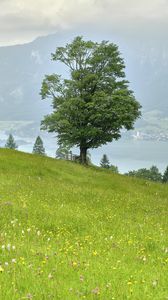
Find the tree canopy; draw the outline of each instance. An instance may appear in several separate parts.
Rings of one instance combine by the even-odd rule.
[[[43,145],[43,142],[40,136],[39,135],[36,139],[36,140],[33,147],[33,152],[32,153],[34,154],[45,155],[45,149]]]
[[[163,175],[162,182],[164,183],[168,183],[168,166],[167,166],[165,171]]]
[[[45,116],[42,122],[42,129],[57,133],[58,141],[61,144],[66,143],[71,146],[76,146],[80,148],[80,158],[82,163],[87,163],[87,150],[91,148],[96,148],[113,140],[121,137],[121,128],[132,129],[135,121],[140,115],[140,105],[136,100],[131,90],[129,89],[128,82],[125,78],[125,67],[124,62],[116,45],[107,41],[103,41],[99,43],[91,41],[85,41],[82,37],[78,36],[72,42],[63,47],[58,47],[52,55],[52,60],[64,64],[69,72],[67,78],[62,78],[59,74],[46,75],[42,83],[41,92],[42,99],[52,99],[53,112],[49,115]]]
[[[12,134],[9,134],[9,136],[6,142],[5,147],[6,148],[11,149],[15,149],[15,151],[18,147],[18,145],[16,143]]]
[[[161,182],[162,180],[162,175],[159,171],[159,169],[155,166],[153,166],[149,169],[144,168],[138,169],[139,170],[135,171],[136,170],[130,171],[124,175],[126,175],[136,177],[137,177],[153,181],[156,181]]]
[[[106,154],[103,154],[103,156],[100,162],[100,166],[103,168],[108,169],[110,168],[110,163],[108,158]]]
[[[70,151],[70,147],[69,147],[65,145],[59,145],[58,149],[56,151],[56,158],[59,159],[68,159],[69,154],[71,153]]]

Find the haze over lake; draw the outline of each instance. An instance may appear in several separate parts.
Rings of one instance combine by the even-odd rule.
[[[135,96],[142,106],[142,117],[135,126],[136,130],[154,137],[154,141],[132,140],[123,139],[90,151],[93,163],[98,165],[103,154],[107,154],[111,164],[117,165],[120,172],[156,165],[162,172],[168,164],[168,105],[167,99],[168,91],[167,87],[168,69],[168,42],[166,38],[168,23],[168,1],[143,1],[122,0],[114,1],[110,0],[96,1],[68,1],[66,6],[59,0],[54,2],[50,0],[46,2],[38,0],[30,6],[30,2],[22,1],[1,1],[0,5],[1,21],[0,60],[0,100],[1,106],[0,121],[15,123],[15,121],[32,122],[40,123],[44,116],[51,112],[50,102],[41,101],[40,92],[41,84],[45,74],[57,73],[65,75],[65,70],[51,61],[51,53],[55,51],[56,47],[61,46],[70,41],[77,35],[83,35],[85,39],[90,39],[95,41],[108,40],[117,44],[126,65],[126,75]],[[20,129],[16,130],[12,128],[11,132],[17,140],[22,140],[19,147],[20,151],[32,152],[33,145],[35,140],[34,125],[25,128],[19,136]],[[49,135],[42,135],[47,155],[54,157],[57,146],[56,140]],[[5,130],[5,134],[1,132],[2,147],[10,130],[9,125],[0,127]],[[159,135],[166,137],[167,142],[157,140]],[[36,131],[41,134],[37,125]],[[29,137],[26,136],[29,130]],[[74,152],[79,153],[75,148]],[[32,11],[28,10],[31,6]]]
[[[119,140],[108,144],[96,149],[90,150],[92,162],[96,165],[99,165],[101,159],[103,154],[106,153],[111,163],[118,166],[120,172],[124,173],[130,170],[142,168],[148,168],[155,164],[162,173],[168,164],[168,142],[160,141],[153,141],[131,140],[125,140],[123,137]],[[56,138],[50,135],[44,135],[43,140],[45,149],[48,156],[55,157],[55,152],[58,147],[57,145]],[[26,138],[22,140],[26,143],[19,146],[18,150],[31,153],[32,151],[35,138]],[[7,136],[1,133],[0,138],[6,139]],[[78,149],[73,149],[74,153],[79,154]],[[16,141],[20,139],[20,137],[16,137]]]

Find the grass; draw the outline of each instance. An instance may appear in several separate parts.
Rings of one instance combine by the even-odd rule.
[[[0,149],[0,299],[5,300],[37,299],[72,300],[79,299],[124,300],[128,299],[139,300],[168,300],[168,218],[167,214],[168,200],[168,185],[163,185],[115,174],[95,168],[86,168],[70,162],[66,162],[19,152]]]

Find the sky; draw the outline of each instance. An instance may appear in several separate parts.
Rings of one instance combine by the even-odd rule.
[[[0,0],[0,46],[27,43],[40,36],[58,32],[62,30],[72,30],[78,28],[91,28],[95,30],[113,31],[117,33],[121,32],[126,35],[147,34],[151,35],[166,36],[168,27],[168,0],[86,0]]]

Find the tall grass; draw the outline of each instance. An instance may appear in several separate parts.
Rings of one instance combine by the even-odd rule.
[[[66,300],[85,299],[118,300],[122,299],[145,300],[164,300],[168,299],[168,198],[168,186],[114,174],[109,171],[103,171],[97,168],[87,168],[76,164],[9,150],[0,150],[0,299],[5,300],[36,299],[55,299]]]

